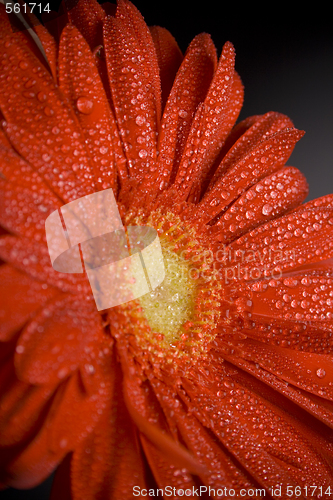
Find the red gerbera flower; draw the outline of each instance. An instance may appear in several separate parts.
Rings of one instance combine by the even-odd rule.
[[[137,9],[127,0],[119,0],[117,7],[81,0],[66,16],[33,29],[40,42],[27,31],[13,31],[1,4],[1,177],[0,243],[1,309],[1,455],[3,487],[29,488],[40,483],[60,464],[55,481],[55,498],[92,499],[126,499],[159,487],[169,499],[185,495],[214,496],[253,498],[255,489],[265,489],[268,499],[280,485],[284,499],[287,488],[300,498],[333,494],[333,363],[332,350],[333,272],[333,196],[327,196],[301,205],[307,194],[306,180],[296,168],[284,166],[301,134],[283,114],[270,112],[235,124],[242,104],[243,88],[235,69],[233,44],[226,43],[218,60],[211,38],[205,33],[194,38],[183,57],[171,33],[160,27],[148,29]],[[45,220],[53,211],[77,198],[112,187],[124,225],[151,225],[159,232],[167,275],[162,285],[139,299],[98,313],[86,275],[58,273],[52,268],[46,243]]]

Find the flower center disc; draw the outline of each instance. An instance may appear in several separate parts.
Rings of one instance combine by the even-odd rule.
[[[224,299],[222,285],[215,275],[214,269],[207,256],[209,242],[207,238],[198,234],[193,226],[186,224],[177,216],[169,212],[165,213],[159,210],[151,212],[148,216],[134,214],[125,221],[127,226],[146,225],[156,228],[160,240],[165,270],[165,279],[157,287],[134,301],[125,303],[112,310],[113,322],[119,326],[112,334],[119,340],[126,338],[143,363],[142,355],[157,358],[162,362],[170,363],[181,358],[186,366],[192,366],[198,357],[205,354],[216,334],[216,327],[220,320],[222,303]]]
[[[170,342],[180,337],[180,328],[183,324],[192,319],[194,310],[196,289],[195,284],[195,279],[191,278],[191,270],[187,262],[179,255],[171,250],[166,242],[161,238],[163,256],[165,271],[165,278],[163,282],[151,292],[141,297],[140,302],[149,325],[152,331],[163,334],[165,339]]]

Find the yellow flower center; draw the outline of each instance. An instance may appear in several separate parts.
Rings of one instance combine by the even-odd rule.
[[[157,287],[134,301],[125,303],[111,310],[112,322],[118,325],[113,334],[117,339],[124,339],[131,344],[132,353],[136,352],[143,364],[143,359],[154,357],[155,368],[157,358],[162,362],[173,363],[177,359],[183,359],[183,366],[190,366],[209,349],[209,345],[216,335],[216,328],[220,320],[224,300],[223,289],[219,279],[215,276],[213,264],[207,256],[209,252],[209,239],[197,233],[195,227],[183,222],[178,216],[157,210],[152,212],[147,216],[134,214],[124,222],[129,226],[151,226],[157,230],[162,249],[165,271],[165,278]]]
[[[140,298],[140,303],[149,325],[152,331],[163,334],[165,339],[170,342],[180,337],[180,330],[181,326],[192,319],[194,311],[196,290],[195,281],[196,276],[191,273],[191,268],[188,262],[183,259],[182,256],[172,251],[167,242],[162,237],[161,240],[165,272],[165,277],[163,282],[159,286],[149,293]]]

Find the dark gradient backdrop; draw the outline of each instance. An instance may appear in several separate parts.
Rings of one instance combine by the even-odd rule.
[[[333,32],[331,16],[326,3],[326,9],[312,3],[300,2],[259,3],[264,7],[253,7],[257,2],[244,2],[241,7],[239,2],[171,0],[152,3],[141,0],[135,0],[135,4],[143,13],[148,24],[159,24],[169,29],[176,38],[183,51],[197,33],[204,31],[210,33],[219,52],[224,42],[228,40],[234,44],[236,51],[236,68],[242,79],[245,89],[245,100],[240,118],[269,111],[277,111],[287,114],[293,121],[296,127],[306,131],[306,135],[298,143],[288,163],[299,168],[307,177],[310,187],[309,200],[333,192]]]
[[[175,37],[183,51],[195,35],[203,31],[210,33],[219,52],[224,42],[230,40],[236,47],[236,68],[241,77],[245,87],[245,103],[240,118],[269,111],[278,111],[287,114],[293,121],[296,127],[305,130],[306,134],[297,145],[288,163],[300,169],[307,177],[310,187],[309,200],[333,192],[333,36],[331,14],[327,2],[325,9],[322,2],[314,6],[312,2],[261,3],[262,7],[253,7],[253,2],[244,2],[242,7],[239,2],[198,2],[187,0],[166,0],[158,1],[132,0],[144,16],[148,24],[158,24],[169,29]],[[22,492],[11,490],[0,493],[0,500],[16,499],[21,500],[45,500],[49,499],[50,480],[34,491]]]

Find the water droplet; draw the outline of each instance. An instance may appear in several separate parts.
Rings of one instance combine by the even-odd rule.
[[[267,204],[265,204],[262,209],[262,214],[267,216],[272,212],[273,208],[271,205]]]
[[[57,375],[59,379],[62,379],[66,377],[68,373],[68,371],[66,367],[61,368],[58,372]]]
[[[138,154],[140,158],[146,158],[147,156],[147,151],[143,149],[141,150],[140,150]]]
[[[33,92],[24,92],[22,93],[23,97],[30,99],[34,99],[35,97],[35,93]]]
[[[25,83],[24,87],[25,85],[25,89],[26,87],[27,89],[33,87],[35,85],[36,81],[32,79],[30,79]]]
[[[45,102],[47,100],[47,96],[44,92],[40,91],[42,92],[38,92],[37,97],[37,99],[41,102]]]
[[[83,114],[84,114],[88,115],[92,113],[94,104],[92,100],[87,97],[79,97],[76,102],[77,110]]]
[[[296,287],[298,284],[298,280],[294,278],[290,277],[291,278],[286,278],[283,280],[283,284],[287,286],[293,288],[291,287]]]
[[[249,212],[248,210],[245,214],[245,217],[248,219],[253,219],[255,217],[255,213],[254,212],[249,210]]]
[[[140,115],[138,115],[135,120],[136,124],[140,126],[144,124],[145,122],[145,117]]]
[[[46,116],[52,116],[54,113],[53,108],[52,110],[49,106],[45,106],[44,110],[43,110]]]
[[[22,61],[19,63],[19,67],[23,70],[26,70],[28,67],[28,63],[26,61]]]
[[[321,379],[325,377],[326,373],[324,369],[323,368],[318,368],[320,369],[317,369],[316,374],[320,379],[321,377]]]
[[[89,374],[93,374],[95,373],[95,369],[93,365],[89,364],[86,364],[85,367],[86,372]]]

